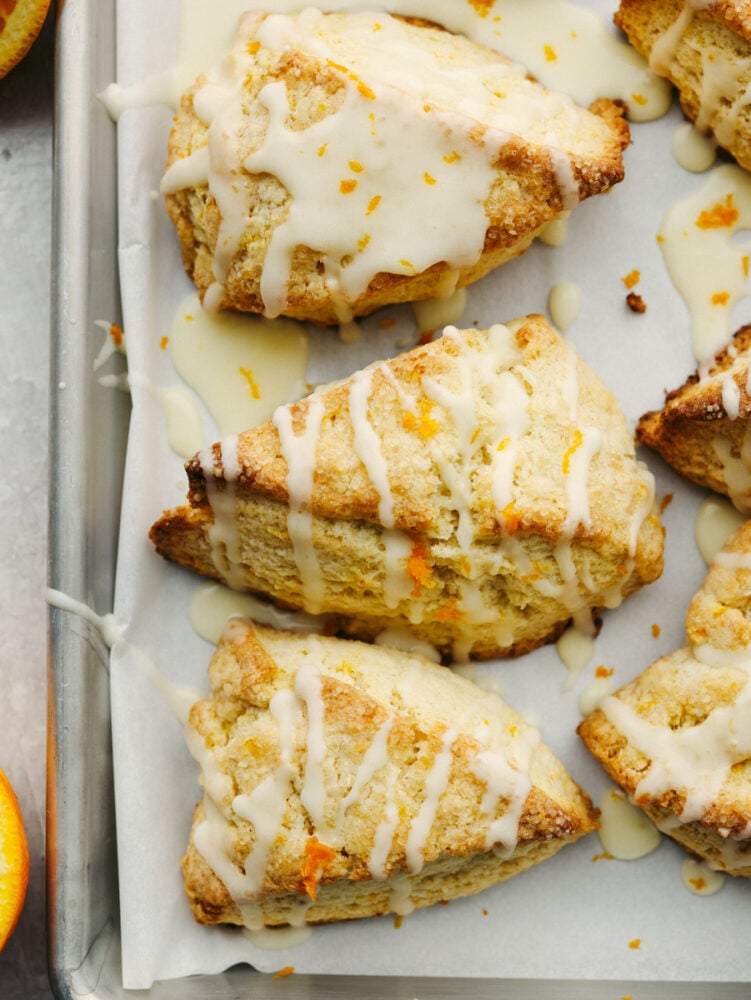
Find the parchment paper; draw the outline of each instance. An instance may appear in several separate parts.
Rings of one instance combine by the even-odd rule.
[[[117,647],[111,660],[124,986],[145,989],[155,979],[214,972],[241,961],[268,972],[290,964],[299,972],[511,977],[748,980],[749,884],[729,878],[717,896],[699,898],[686,891],[678,871],[685,854],[668,839],[651,855],[637,862],[592,861],[602,848],[594,834],[519,877],[479,895],[415,913],[397,930],[391,917],[317,928],[306,943],[280,952],[254,947],[240,930],[196,926],[183,893],[179,866],[199,792],[197,770],[185,747],[181,725],[135,661]],[[678,166],[670,154],[670,134],[683,118],[676,107],[664,120],[632,127],[633,143],[626,155],[627,179],[610,194],[586,202],[573,213],[563,248],[539,245],[472,288],[460,326],[483,325],[545,310],[549,290],[556,281],[572,280],[583,288],[583,306],[568,335],[576,348],[617,394],[630,421],[662,403],[664,390],[680,384],[693,367],[687,310],[670,283],[655,238],[663,212],[671,201],[702,182]],[[663,517],[667,530],[666,569],[662,579],[605,616],[593,660],[571,691],[563,690],[568,674],[554,647],[545,648],[521,659],[476,668],[500,681],[509,704],[538,720],[543,736],[597,803],[609,783],[576,737],[579,693],[599,663],[614,668],[618,686],[684,641],[684,613],[706,570],[694,542],[694,516],[705,494],[679,479],[650,453],[641,453],[657,476],[658,496],[674,495]],[[130,641],[151,657],[167,678],[207,692],[206,668],[213,648],[194,633],[189,620],[189,602],[202,580],[156,556],[146,535],[163,509],[184,501],[183,461],[170,451],[160,408],[146,390],[135,387],[123,511],[115,615]],[[177,304],[192,288],[181,267],[177,240],[156,191],[162,174],[171,109],[149,107],[125,111],[119,122],[120,257],[128,364],[158,385],[180,384],[159,339],[169,333]],[[177,49],[178,1],[131,0],[119,9],[118,81],[125,85],[170,68]],[[401,323],[384,334],[369,320],[362,341],[346,346],[332,330],[312,333],[309,383],[348,374],[370,360],[390,355],[416,338],[410,308],[392,311]],[[622,277],[637,267],[642,273],[639,290],[649,308],[642,316],[627,310]],[[204,412],[208,441],[220,438]],[[609,3],[589,1],[610,20]]]

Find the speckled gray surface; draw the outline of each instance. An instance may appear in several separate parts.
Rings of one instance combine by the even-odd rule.
[[[0,764],[18,793],[29,837],[31,872],[26,904],[15,933],[0,956],[0,996],[5,1000],[35,1000],[52,996],[47,977],[44,910],[46,702],[45,587],[46,571],[48,372],[54,26],[51,14],[41,35],[25,60],[0,82],[0,430],[3,454],[0,499]]]

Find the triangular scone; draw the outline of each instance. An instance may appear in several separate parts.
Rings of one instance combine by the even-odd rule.
[[[706,579],[690,605],[687,617],[688,645],[656,662],[641,675],[608,698],[578,727],[581,736],[608,773],[640,805],[657,826],[691,852],[705,859],[711,867],[751,879],[751,522],[746,522],[714,560]]]
[[[702,130],[711,130],[720,145],[731,153],[743,167],[751,170],[751,110],[746,96],[751,82],[751,13],[747,0],[719,0],[715,2],[687,2],[683,0],[622,0],[614,21],[627,35],[631,43],[648,61],[652,71],[668,78],[679,90],[681,104],[686,115]]]
[[[751,325],[737,331],[730,347],[719,353],[706,376],[692,375],[683,386],[667,394],[663,409],[645,414],[639,422],[636,433],[639,440],[653,449],[678,472],[697,484],[727,495],[742,513],[751,514]]]
[[[397,913],[476,892],[528,868],[596,827],[592,804],[532,728],[497,697],[455,673],[414,655],[351,641],[280,632],[256,626],[247,619],[230,620],[209,668],[212,696],[191,708],[187,742],[202,771],[204,799],[197,808],[183,869],[187,894],[198,922],[261,925],[311,923]]]
[[[372,638],[390,627],[403,627],[455,658],[519,654],[555,637],[571,618],[591,628],[591,610],[612,606],[661,573],[663,533],[654,504],[652,476],[635,460],[633,439],[616,399],[541,316],[482,331],[446,329],[442,338],[388,362],[378,363],[298,403],[279,408],[272,420],[206,450],[187,464],[190,506],[165,513],[150,533],[159,553],[229,585],[263,594],[288,607],[338,615],[341,628],[359,638]]]
[[[326,14],[310,9],[294,15],[250,13],[242,18],[233,53],[186,92],[171,135],[163,192],[181,242],[184,264],[210,309],[229,308],[331,324],[367,314],[386,304],[447,295],[521,253],[546,224],[587,197],[610,188],[623,178],[622,152],[630,136],[620,108],[603,99],[587,110],[527,79],[523,70],[496,52],[430,24],[365,11]]]

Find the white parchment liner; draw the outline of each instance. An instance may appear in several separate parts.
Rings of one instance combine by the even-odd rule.
[[[391,917],[317,928],[306,943],[281,951],[259,950],[239,930],[196,926],[183,893],[179,866],[199,792],[197,770],[185,747],[181,725],[137,665],[115,650],[111,666],[124,981],[127,988],[147,988],[153,980],[218,970],[245,961],[266,972],[292,964],[298,972],[509,977],[740,980],[748,979],[747,944],[751,931],[748,883],[730,879],[715,897],[695,897],[684,888],[678,871],[684,854],[667,839],[651,856],[636,862],[592,861],[602,848],[594,834],[523,875],[475,897],[417,912],[396,929]],[[461,325],[485,325],[545,310],[550,287],[559,280],[578,282],[584,305],[568,335],[576,348],[617,394],[630,421],[661,404],[664,390],[679,385],[693,368],[687,311],[668,279],[655,238],[662,214],[669,203],[701,182],[677,166],[670,153],[671,132],[682,119],[678,109],[658,122],[632,126],[633,143],[626,155],[627,179],[610,194],[586,202],[571,216],[566,243],[559,250],[539,245],[472,288]],[[520,659],[477,668],[499,679],[509,703],[538,722],[544,737],[597,803],[609,783],[575,736],[578,694],[599,663],[613,668],[619,685],[683,642],[685,608],[706,573],[693,539],[694,516],[704,493],[680,480],[651,454],[641,453],[657,476],[658,495],[674,494],[663,518],[667,529],[666,570],[661,580],[606,616],[593,661],[570,692],[562,690],[568,674],[553,647]],[[130,641],[148,654],[169,679],[207,692],[206,669],[212,650],[191,628],[188,605],[201,580],[156,556],[146,535],[163,508],[182,503],[186,487],[181,461],[168,447],[162,414],[147,391],[135,387],[123,509],[115,615]],[[120,262],[129,368],[163,385],[180,383],[159,340],[169,333],[177,304],[192,288],[182,269],[177,241],[157,192],[172,112],[164,107],[127,110],[119,121]],[[118,81],[125,85],[171,67],[177,50],[178,0],[132,0],[118,9]],[[360,343],[344,346],[331,331],[315,333],[311,343],[310,383],[347,374],[368,361],[395,353],[399,337],[414,336],[410,309],[404,309],[398,329],[379,333],[375,320]],[[622,277],[637,267],[641,272],[640,291],[649,309],[641,316],[627,310]],[[609,19],[609,3],[589,0]]]

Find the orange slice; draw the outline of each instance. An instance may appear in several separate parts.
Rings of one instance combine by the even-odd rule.
[[[0,78],[4,77],[24,56],[40,32],[46,16],[50,0],[0,0]]]
[[[0,769],[0,950],[1,952],[15,927],[21,912],[25,898],[29,872],[29,856],[25,831],[17,798],[4,773]]]

